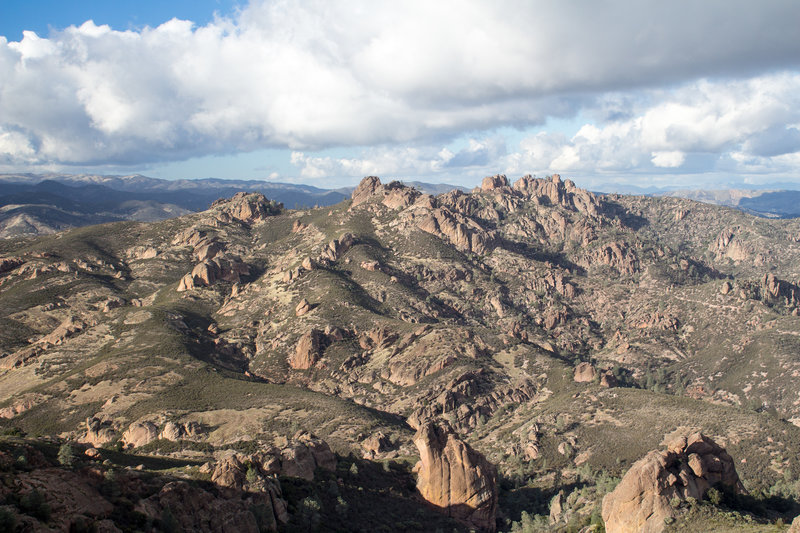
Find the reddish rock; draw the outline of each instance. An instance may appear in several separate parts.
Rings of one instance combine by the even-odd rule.
[[[363,178],[352,194],[352,206],[354,207],[367,201],[375,192],[381,184],[380,179],[375,176],[370,176]]]
[[[505,187],[509,187],[509,182],[505,175],[496,175],[483,178],[481,186],[481,191],[488,191],[497,189]]]
[[[447,515],[452,517],[471,527],[486,531],[495,531],[497,506],[496,470],[484,457],[458,438],[449,427],[439,427],[429,421],[421,425],[414,437],[414,442],[420,453],[420,460],[414,468],[418,475],[417,488],[424,499]]]
[[[735,493],[744,493],[744,488],[735,469],[734,461],[726,451],[712,440],[698,432],[687,436],[680,436],[671,440],[666,451],[652,451],[634,464],[614,491],[608,494],[603,500],[602,515],[607,531],[622,533],[646,532],[655,533],[664,531],[666,518],[674,516],[675,508],[670,504],[673,498],[684,500],[690,497],[701,500],[711,487],[719,484],[726,486]]]
[[[304,315],[311,311],[312,308],[310,303],[304,297],[297,305],[295,309],[295,313],[297,317],[299,317]]]
[[[295,352],[289,358],[289,364],[292,369],[309,369],[321,358],[322,352],[322,343],[324,336],[323,331],[314,329],[301,336],[296,346]]]

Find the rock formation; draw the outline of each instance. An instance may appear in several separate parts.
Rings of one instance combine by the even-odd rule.
[[[211,204],[211,208],[218,208],[217,220],[224,223],[234,221],[250,224],[264,220],[268,217],[280,213],[282,205],[273,201],[268,200],[263,194],[257,193],[247,193],[242,192],[235,194],[231,199],[220,199]]]
[[[296,369],[309,369],[321,358],[322,352],[322,342],[324,339],[324,333],[318,329],[313,329],[300,337],[296,346],[294,353],[290,356],[288,361],[291,368]]]
[[[583,362],[578,364],[575,368],[574,373],[574,381],[580,383],[593,382],[597,375],[597,371],[589,362]]]
[[[122,441],[124,445],[136,448],[143,446],[157,439],[158,437],[158,428],[150,421],[133,423],[122,435]]]
[[[414,442],[420,453],[420,460],[414,468],[418,475],[417,488],[425,500],[446,514],[472,527],[486,531],[495,531],[495,521],[497,506],[496,470],[484,457],[458,438],[449,427],[438,426],[431,422],[426,422],[421,425],[414,437]]]
[[[690,497],[700,500],[712,486],[722,485],[737,493],[744,492],[732,459],[725,450],[709,438],[699,433],[695,433],[688,436],[680,436],[670,440],[667,451],[652,451],[634,464],[614,491],[608,494],[603,500],[602,515],[607,531],[614,533],[656,533],[664,530],[665,525],[664,518],[675,516],[676,510],[670,503],[673,498],[684,500]]]

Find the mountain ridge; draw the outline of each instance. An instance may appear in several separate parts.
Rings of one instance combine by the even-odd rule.
[[[525,176],[513,183],[498,174],[472,190],[429,195],[399,183],[365,177],[348,200],[332,206],[292,211],[255,192],[217,201],[208,210],[158,222],[114,222],[31,239],[0,242],[0,308],[6,328],[0,334],[1,425],[31,435],[56,436],[105,448],[208,462],[208,469],[235,468],[224,457],[232,450],[244,454],[238,464],[259,461],[254,480],[268,471],[265,455],[296,446],[302,431],[315,433],[338,455],[335,476],[363,487],[365,496],[399,514],[362,521],[324,493],[327,486],[280,474],[280,486],[289,511],[277,528],[307,530],[302,500],[317,497],[316,513],[338,525],[346,518],[362,528],[402,521],[410,529],[425,529],[380,494],[383,489],[405,502],[425,496],[456,530],[465,525],[451,519],[479,520],[480,528],[510,530],[535,521],[542,530],[588,527],[605,496],[632,464],[660,445],[665,435],[700,428],[736,458],[738,475],[763,510],[747,515],[758,527],[795,516],[800,462],[784,451],[800,444],[800,414],[797,404],[800,221],[756,218],[741,211],[682,199],[596,195],[554,175],[543,180]],[[742,507],[728,516],[715,506],[688,502],[675,504],[676,524],[748,524]],[[444,459],[471,482],[444,490],[439,477],[425,473],[425,491],[414,492],[411,465],[428,452],[421,468],[437,469]],[[480,487],[482,507],[476,515],[459,497],[469,487]],[[498,470],[494,494],[488,484],[483,459]],[[181,472],[195,480],[203,477],[188,465]],[[354,497],[336,480],[340,496]],[[230,474],[245,478],[245,467]]]

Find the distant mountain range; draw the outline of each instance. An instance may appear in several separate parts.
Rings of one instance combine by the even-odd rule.
[[[74,227],[123,220],[150,221],[160,220],[207,209],[215,199],[231,196],[240,191],[259,192],[291,208],[333,205],[348,197],[351,190],[329,190],[303,185],[257,181],[236,181],[216,179],[182,180],[171,181],[136,175],[129,176],[6,174],[0,176],[0,237],[5,238],[24,235],[46,234]]]
[[[288,208],[298,208],[334,205],[350,197],[353,188],[325,189],[307,185],[251,180],[200,179],[192,180],[167,180],[138,175],[123,176],[21,173],[17,174],[0,174],[0,238],[53,233],[74,227],[124,220],[156,221],[206,209],[218,198],[229,197],[239,192],[260,192],[269,198],[282,203]],[[682,197],[706,203],[734,207],[756,215],[771,218],[792,218],[800,216],[800,191],[731,189],[725,190],[667,190],[663,189],[613,186],[614,192],[639,195]],[[452,184],[434,184],[407,180],[404,184],[435,196],[454,189],[469,190]]]
[[[658,196],[668,196],[685,198],[711,204],[734,207],[757,216],[769,218],[793,218],[800,217],[800,191],[792,190],[762,190],[729,189],[725,190],[679,190],[666,193],[655,194]]]

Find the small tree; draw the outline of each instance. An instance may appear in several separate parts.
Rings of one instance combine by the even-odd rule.
[[[65,467],[69,467],[73,466],[74,460],[74,451],[72,446],[69,442],[65,442],[60,446],[57,457],[60,464]]]

